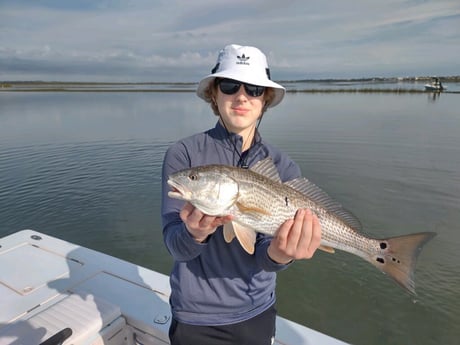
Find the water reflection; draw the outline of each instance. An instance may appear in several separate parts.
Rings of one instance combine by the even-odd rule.
[[[440,98],[441,92],[430,92],[432,93],[428,93],[428,98],[431,102],[435,102],[436,101]]]
[[[264,139],[284,150],[299,163],[304,174],[359,217],[367,234],[379,237],[422,231],[435,231],[440,234],[422,251],[416,272],[417,302],[371,267],[344,253],[332,255],[320,253],[313,261],[297,263],[279,275],[278,296],[280,314],[354,344],[418,343],[422,344],[457,343],[455,326],[460,322],[460,262],[459,258],[460,234],[457,230],[460,219],[460,120],[458,95],[444,93],[443,97],[423,94],[288,94],[282,104],[266,113],[260,127]],[[212,127],[217,119],[205,104],[192,93],[4,93],[0,95],[0,236],[25,228],[33,228],[169,274],[171,259],[163,244],[160,225],[160,174],[162,158],[167,147],[175,140]]]

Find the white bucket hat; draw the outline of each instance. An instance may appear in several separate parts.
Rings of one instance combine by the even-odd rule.
[[[200,98],[205,99],[204,93],[208,86],[213,82],[215,78],[227,78],[237,80],[245,83],[273,88],[275,92],[275,96],[269,107],[273,107],[280,103],[284,96],[285,92],[285,87],[270,80],[270,73],[267,62],[266,56],[257,48],[249,46],[242,46],[233,44],[227,46],[219,52],[217,62],[210,75],[205,76],[199,83],[196,93]]]

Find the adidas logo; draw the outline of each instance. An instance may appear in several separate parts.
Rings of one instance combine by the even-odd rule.
[[[235,63],[237,64],[250,65],[249,62],[247,62],[250,58],[249,56],[245,56],[244,52],[241,56],[237,56],[238,61]]]

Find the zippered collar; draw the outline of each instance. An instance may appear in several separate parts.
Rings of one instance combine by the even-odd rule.
[[[237,148],[239,153],[241,153],[241,149],[243,141],[242,136],[231,132],[227,132],[227,131],[219,121],[218,121],[212,131],[212,136],[224,145],[224,147],[234,150],[233,144],[229,140],[233,141]],[[256,143],[260,143],[262,139],[257,129],[256,129],[255,138],[254,136],[253,147]]]
[[[226,149],[236,154],[236,163],[235,165],[239,166],[241,165],[246,168],[248,167],[246,163],[250,157],[254,155],[258,150],[262,141],[262,139],[257,129],[256,130],[254,138],[253,143],[249,149],[244,152],[241,151],[243,140],[242,136],[231,132],[227,132],[224,126],[218,121],[215,127],[211,130],[209,134],[221,145]]]

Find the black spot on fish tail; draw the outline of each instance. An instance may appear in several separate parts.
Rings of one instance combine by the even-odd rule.
[[[383,250],[387,248],[387,243],[385,242],[381,242],[380,244],[380,248]]]
[[[377,257],[376,260],[378,262],[382,264],[385,264],[385,259],[381,257]],[[392,262],[396,263],[397,264],[401,264],[401,261],[398,259],[394,257],[391,257]]]
[[[288,208],[289,205],[289,200],[287,196],[285,198],[285,203]]]

